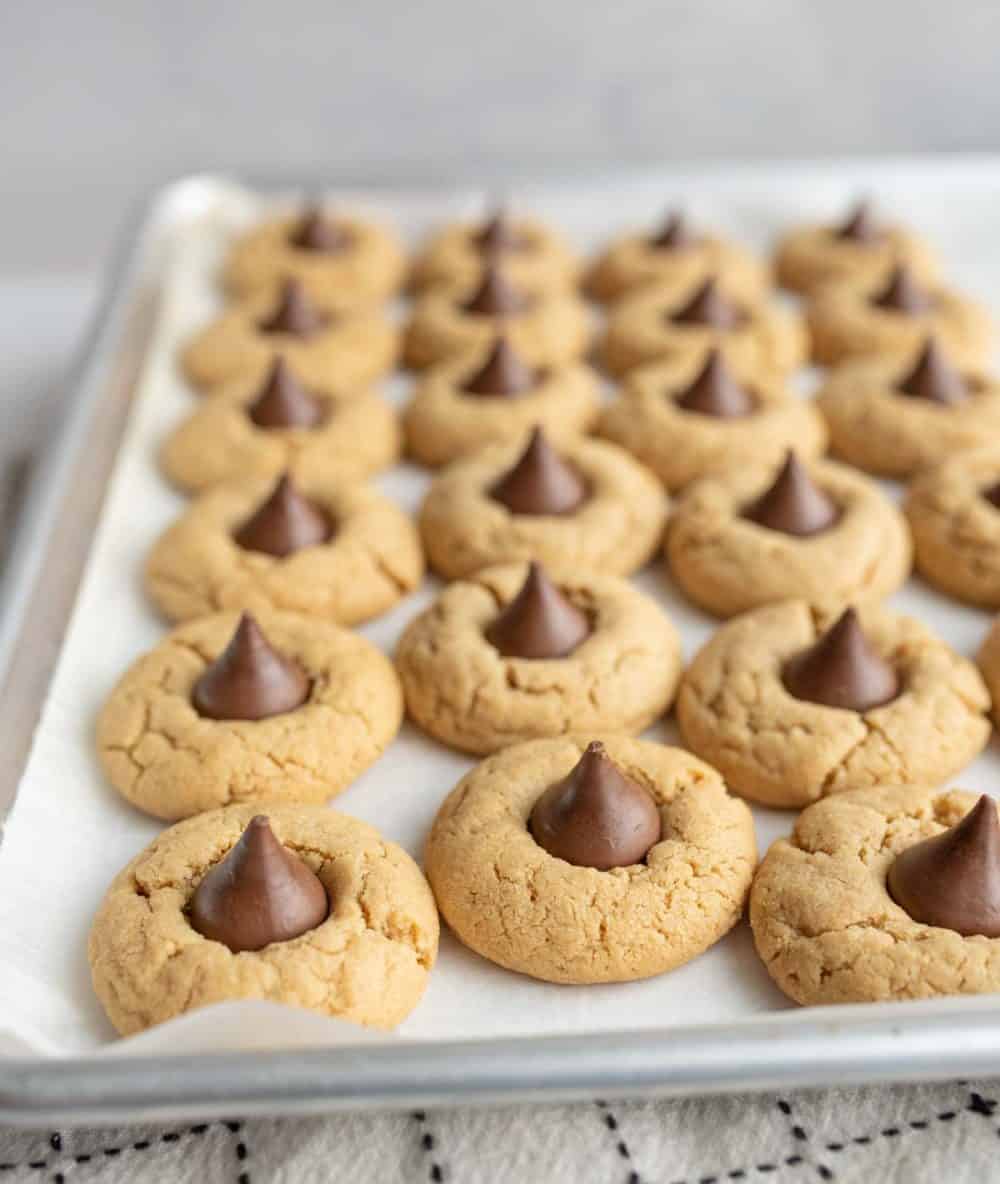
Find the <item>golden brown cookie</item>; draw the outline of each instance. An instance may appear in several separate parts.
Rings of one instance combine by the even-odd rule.
[[[931,282],[940,270],[933,252],[920,238],[902,226],[883,224],[864,201],[854,208],[840,225],[810,224],[797,227],[785,234],[776,248],[775,265],[778,281],[783,287],[805,294],[813,293],[828,283],[851,282],[866,284],[884,283],[895,265],[904,262],[920,280]]]
[[[487,349],[502,329],[520,355],[534,365],[559,365],[575,361],[586,353],[590,339],[590,318],[585,304],[570,292],[549,289],[535,283],[515,282],[495,262],[483,272],[482,279],[437,286],[419,296],[404,337],[403,353],[405,364],[418,370],[475,349]]]
[[[976,367],[987,363],[994,345],[994,326],[987,310],[971,298],[941,284],[925,284],[899,266],[887,280],[849,281],[824,286],[809,303],[806,310],[815,361],[830,365],[850,358],[876,355],[911,358],[929,335],[933,335],[950,355],[963,366]]]
[[[421,584],[423,560],[418,533],[408,514],[374,488],[341,482],[336,475],[323,475],[314,469],[292,484],[292,498],[304,498],[329,526],[315,535],[295,533],[302,511],[295,499],[289,509],[287,493],[276,493],[275,479],[267,475],[240,478],[216,487],[199,497],[156,543],[147,560],[144,580],[151,599],[170,621],[180,621],[223,610],[286,610],[350,626],[381,615]],[[258,538],[237,539],[243,526],[276,495],[278,503]],[[275,537],[286,546],[272,546]],[[297,548],[282,555],[287,545]]]
[[[677,359],[643,366],[629,373],[621,388],[621,397],[603,409],[597,432],[625,448],[656,473],[668,490],[674,491],[707,474],[746,465],[775,463],[793,446],[804,459],[822,454],[826,443],[826,426],[812,403],[798,397],[779,379],[761,375],[744,382],[736,378],[716,353],[705,359]],[[724,407],[689,398],[692,389],[704,390],[714,371],[715,381],[738,386],[746,401],[734,414],[718,414]]]
[[[577,284],[581,263],[564,238],[550,226],[535,218],[518,215],[511,217],[502,208],[480,222],[463,222],[450,225],[433,235],[415,259],[411,275],[413,288],[421,291],[438,286],[473,286],[481,280],[486,262],[492,258],[499,258],[512,283],[542,290],[569,291]]]
[[[775,465],[738,467],[692,484],[674,508],[667,528],[666,554],[672,578],[691,601],[717,616],[728,617],[777,600],[802,599],[831,608],[848,604],[880,601],[900,587],[909,574],[912,550],[908,527],[897,509],[873,482],[839,464],[814,461],[805,466],[793,459],[776,472]]]
[[[809,349],[803,322],[797,313],[775,302],[745,299],[730,291],[724,282],[711,278],[702,284],[660,283],[647,287],[624,299],[611,310],[601,349],[603,361],[612,374],[621,376],[646,363],[663,360],[694,365],[703,361],[710,350],[718,349],[738,372],[748,375],[784,375],[805,361]]]
[[[555,573],[594,570],[616,575],[629,574],[649,560],[660,542],[666,517],[666,500],[656,478],[624,451],[607,443],[582,438],[558,442],[557,455],[583,485],[578,505],[560,512],[519,512],[511,509],[490,492],[532,451],[524,440],[491,446],[448,466],[433,480],[418,515],[420,529],[430,567],[446,579],[459,579],[489,565],[515,560],[538,559]]]
[[[771,977],[790,998],[805,1005],[924,998],[1000,991],[1000,939],[981,936],[964,936],[955,930],[914,920],[893,898],[886,880],[897,855],[959,823],[975,802],[975,796],[960,790],[891,787],[851,791],[812,805],[800,815],[790,838],[774,842],[759,868],[750,897],[750,916],[756,947]]]
[[[557,579],[558,590],[584,617],[587,634],[565,655],[541,658],[507,655],[490,640],[489,631],[522,592],[529,571],[525,563],[490,567],[445,588],[435,603],[411,623],[398,643],[395,657],[410,715],[426,732],[454,747],[481,755],[522,740],[590,730],[636,733],[653,723],[670,706],[681,670],[680,646],[676,630],[657,604],[620,578],[587,572],[567,574]],[[544,589],[521,615],[535,611],[534,634],[546,633]],[[558,641],[560,635],[557,620],[547,631]]]
[[[307,391],[280,359],[276,364],[280,386],[273,381],[274,369],[264,383],[240,379],[213,392],[166,438],[159,456],[164,475],[183,492],[201,492],[220,482],[246,476],[276,476],[289,469],[300,479],[335,477],[345,480],[367,476],[393,464],[400,457],[402,432],[394,410],[376,395],[366,392],[342,399],[334,391]],[[280,405],[275,407],[275,392],[297,391]]]
[[[386,228],[356,216],[314,207],[262,221],[233,244],[225,263],[222,280],[226,292],[232,299],[258,298],[275,301],[286,278],[299,279],[308,295],[326,310],[335,311],[370,305],[390,297],[402,285],[406,262],[398,239]]]
[[[1000,445],[999,441],[991,446],[957,454],[941,464],[918,475],[907,493],[905,512],[913,535],[917,568],[928,581],[956,599],[991,609],[1000,609]]]
[[[323,807],[269,803],[265,809],[277,838],[319,876],[331,905],[324,922],[295,938],[239,954],[194,930],[189,918],[190,903],[202,879],[235,844],[258,807],[238,804],[190,818],[165,830],[114,878],[92,924],[88,949],[94,990],[119,1034],[130,1035],[202,1006],[238,999],[269,1000],[377,1028],[391,1028],[401,1022],[420,1001],[437,954],[439,923],[431,892],[416,864],[400,847],[383,839],[374,827]]]
[[[581,361],[539,368],[526,364],[503,335],[486,348],[430,368],[419,379],[413,397],[402,415],[408,453],[426,466],[437,467],[489,445],[524,436],[533,426],[541,425],[549,437],[555,440],[586,432],[595,422],[599,407],[599,385],[596,374]]]
[[[260,614],[260,627],[272,649],[306,675],[308,696],[298,707],[259,719],[218,719],[202,714],[191,700],[202,676],[227,650],[237,633],[238,613],[221,613],[199,618],[177,628],[124,674],[104,704],[97,724],[97,743],[102,766],[112,785],[133,804],[156,817],[173,820],[236,802],[321,803],[339,793],[379,757],[398,731],[403,713],[402,689],[391,663],[369,642],[332,623],[289,613]]]
[[[1000,444],[1000,383],[977,368],[962,367],[960,378],[966,395],[956,401],[942,401],[905,390],[911,377],[920,367],[927,348],[922,346],[904,358],[866,358],[846,361],[830,372],[817,395],[817,405],[828,425],[832,451],[845,461],[876,475],[905,478],[960,451],[991,443]]]
[[[199,391],[208,391],[231,382],[262,383],[278,355],[284,357],[305,386],[319,390],[347,391],[368,386],[392,367],[397,355],[397,331],[379,312],[367,309],[328,313],[315,304],[296,280],[288,282],[278,298],[253,297],[228,307],[217,319],[198,333],[183,350],[181,363],[185,376]]]
[[[677,714],[683,737],[691,749],[718,768],[733,791],[772,806],[801,807],[821,797],[853,788],[889,784],[939,783],[958,772],[981,751],[989,739],[989,696],[976,668],[913,619],[870,609],[863,613],[865,635],[879,658],[890,666],[898,679],[898,695],[881,705],[860,712],[797,698],[785,686],[789,660],[818,643],[831,623],[831,615],[810,608],[804,601],[788,601],[753,610],[721,626],[697,655],[683,677],[677,701]]]
[[[734,294],[755,301],[766,295],[770,286],[769,268],[747,249],[718,235],[709,234],[689,225],[681,213],[673,212],[650,233],[629,233],[614,240],[604,248],[592,266],[587,278],[587,288],[595,299],[612,303],[647,285],[660,283],[683,289],[693,288],[712,276],[718,276]]]
[[[664,973],[703,953],[740,920],[757,858],[752,820],[746,805],[729,796],[717,772],[680,749],[619,737],[603,737],[607,754],[621,771],[654,797],[663,832],[642,863],[605,870],[571,864],[540,847],[528,827],[532,810],[543,792],[571,772],[580,760],[589,737],[535,740],[499,751],[470,772],[444,801],[435,820],[425,853],[425,868],[444,919],[463,943],[498,965],[553,983],[590,983],[627,981]]]

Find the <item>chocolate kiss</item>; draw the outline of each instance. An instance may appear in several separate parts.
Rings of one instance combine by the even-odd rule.
[[[909,315],[918,315],[928,311],[934,305],[931,297],[917,283],[908,267],[900,263],[894,269],[884,290],[873,297],[871,303],[877,307]]]
[[[324,886],[304,861],[277,840],[265,815],[258,815],[251,819],[240,839],[224,858],[205,874],[193,896],[189,914],[192,927],[207,938],[225,945],[234,953],[259,950],[273,943],[288,941],[320,925],[328,916],[330,906]]]
[[[691,231],[682,214],[678,210],[669,214],[658,233],[650,238],[651,245],[655,247],[670,250],[682,250],[696,246],[699,240]]]
[[[671,314],[669,319],[676,323],[705,326],[720,330],[733,330],[745,320],[741,310],[721,290],[716,279],[713,277],[706,280],[683,307]]]
[[[496,266],[489,264],[485,267],[480,285],[476,291],[462,306],[463,311],[477,315],[490,316],[504,316],[516,314],[526,309],[529,303],[528,299],[511,285]]]
[[[525,450],[514,466],[503,475],[489,491],[490,496],[504,505],[513,513],[527,515],[563,515],[573,512],[587,497],[587,487],[577,472],[552,449],[540,427],[536,427]]]
[[[504,656],[531,659],[555,659],[567,656],[590,635],[591,629],[586,615],[574,606],[551,581],[537,562],[532,562],[520,591],[485,630],[486,639]]]
[[[511,396],[524,393],[533,388],[536,381],[535,373],[516,352],[506,336],[500,334],[482,367],[465,381],[462,390],[467,394],[487,396]]]
[[[227,647],[204,671],[195,684],[192,693],[192,703],[201,716],[218,720],[258,720],[292,711],[306,701],[310,692],[310,680],[302,667],[273,648],[253,618],[244,613]]]
[[[248,408],[248,416],[256,426],[266,429],[312,428],[318,425],[324,417],[324,409],[321,403],[301,385],[284,358],[278,357],[274,362],[270,372],[253,403]]]
[[[1000,509],[1000,482],[999,482],[988,487],[982,491],[983,498],[989,502],[995,507]]]
[[[743,517],[772,530],[795,536],[810,536],[826,530],[836,522],[839,516],[838,508],[829,496],[816,485],[793,451],[789,450],[786,460],[771,486],[759,497],[743,510]]]
[[[493,214],[474,235],[474,241],[478,247],[487,252],[509,251],[522,249],[525,244],[523,236],[519,234],[503,208],[498,208]]]
[[[294,485],[289,474],[285,472],[279,479],[271,494],[233,535],[235,542],[243,549],[282,558],[307,547],[319,545],[329,540],[332,534],[331,522],[322,510],[302,495]]]
[[[898,390],[908,395],[945,405],[954,405],[964,401],[968,393],[966,384],[959,370],[952,365],[935,339],[931,337],[927,341],[914,367],[898,386]]]
[[[600,742],[592,742],[567,777],[546,789],[536,802],[530,815],[530,830],[536,842],[552,855],[574,865],[604,870],[641,863],[649,851],[660,839],[662,831],[661,818],[655,802],[647,790],[623,774],[609,757]]]
[[[285,281],[278,304],[272,315],[261,322],[259,328],[264,333],[280,333],[305,338],[316,332],[327,323],[328,318],[309,298],[300,282],[292,277]]]
[[[879,241],[883,236],[883,231],[876,221],[872,207],[869,202],[863,200],[858,202],[845,221],[836,231],[836,236],[841,239],[851,241],[859,244],[868,245]]]
[[[854,608],[848,608],[831,628],[812,646],[788,659],[782,672],[784,687],[797,699],[833,707],[863,712],[894,700],[900,692],[899,680],[894,668],[873,649],[864,634]]]
[[[704,366],[690,386],[676,400],[676,404],[685,410],[718,418],[739,418],[751,414],[754,408],[754,402],[751,396],[733,377],[720,351],[713,349],[708,353]]]
[[[348,246],[349,236],[316,205],[308,208],[290,237],[291,244],[301,249],[318,252],[332,253],[342,251]]]
[[[888,886],[891,897],[915,920],[924,924],[950,929],[964,935],[1000,936],[1000,828],[995,802],[984,793],[970,812],[954,827],[903,850],[895,859],[888,872]]]

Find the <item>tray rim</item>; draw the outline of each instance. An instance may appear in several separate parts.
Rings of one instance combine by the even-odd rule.
[[[0,1123],[25,1126],[263,1115],[284,1116],[347,1110],[623,1095],[682,1095],[900,1080],[934,1080],[996,1072],[1000,1064],[1000,1000],[993,996],[893,1004],[892,1016],[871,1014],[868,1005],[799,1011],[779,1022],[760,1015],[735,1023],[640,1031],[467,1041],[406,1041],[332,1048],[170,1055],[100,1053],[71,1058],[0,1057]],[[185,207],[210,187],[240,182],[260,191],[303,188],[302,179],[233,178],[197,172],[155,189],[133,208],[124,224],[88,331],[67,375],[68,412],[32,477],[0,585],[0,712],[17,702],[14,771],[0,777],[0,819],[9,811],[68,625],[89,549],[87,531],[76,528],[72,577],[55,598],[34,596],[69,514],[96,522],[129,411],[134,383],[151,332],[158,286],[153,256]],[[869,171],[933,163],[955,176],[983,172],[1000,180],[1000,153],[938,159],[923,157],[857,159],[854,167]],[[762,163],[738,162],[732,165],[680,165],[678,175],[698,181],[754,173]],[[846,161],[774,161],[778,169],[850,168]],[[370,184],[365,190],[388,193],[406,188],[447,192],[454,182],[427,185]],[[112,444],[105,455],[84,448],[97,424]],[[36,651],[25,695],[24,655],[40,635],[47,644]],[[536,184],[587,184],[586,175],[534,179]],[[80,472],[88,473],[87,497],[76,497]]]

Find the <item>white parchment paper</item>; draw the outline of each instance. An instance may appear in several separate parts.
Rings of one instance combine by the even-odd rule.
[[[215,312],[215,274],[227,240],[258,213],[259,202],[247,192],[222,183],[207,187],[173,232],[161,314],[70,628],[0,853],[0,1055],[15,1048],[51,1054],[82,1054],[107,1047],[115,1037],[90,989],[85,943],[91,918],[112,875],[158,832],[159,824],[126,805],[103,781],[94,753],[93,728],[99,706],[123,669],[161,636],[164,627],[143,598],[139,575],[144,556],[158,534],[184,506],[158,475],[155,453],[163,437],[196,403],[175,370],[176,347]],[[389,1039],[451,1039],[732,1022],[782,1010],[793,1014],[756,959],[745,923],[707,954],[667,976],[632,985],[555,987],[499,970],[446,935],[425,999],[396,1035],[375,1035],[336,1021],[276,1006],[244,1003],[209,1009],[110,1047],[116,1053],[318,1044]],[[804,218],[835,218],[858,192],[875,192],[886,210],[911,222],[938,245],[953,279],[1000,309],[1000,167],[973,162],[893,165],[884,163],[861,166],[782,166],[507,190],[514,205],[553,220],[585,251],[622,229],[649,224],[678,200],[706,226],[716,226],[765,250],[783,226]],[[433,743],[408,725],[386,755],[334,803],[336,808],[371,822],[418,857],[437,805],[472,762]],[[395,222],[411,242],[459,213],[479,213],[485,195],[459,194],[345,195],[344,201]],[[951,604],[914,580],[892,604],[923,619],[969,655],[990,624],[985,614]],[[688,656],[711,631],[712,622],[682,602],[656,566],[637,580],[662,602],[681,628]],[[362,631],[388,651],[411,616],[429,603],[435,589],[431,580],[401,608]],[[409,510],[417,507],[427,477],[404,465],[378,483]],[[969,789],[999,791],[1000,761],[993,748],[959,779]],[[792,815],[756,810],[761,849],[791,825]],[[395,402],[406,398],[406,380],[393,379],[385,391]],[[651,729],[650,737],[673,740],[671,724]]]

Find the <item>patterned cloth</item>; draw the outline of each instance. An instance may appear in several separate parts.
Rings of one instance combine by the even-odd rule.
[[[183,1184],[188,1181],[215,1184],[441,1184],[530,1184],[557,1181],[585,1184],[722,1184],[732,1181],[804,1184],[819,1180],[863,1184],[905,1184],[925,1181],[978,1184],[1000,1179],[1000,1081],[825,1091],[778,1096],[770,1094],[662,1101],[599,1101],[571,1105],[437,1110],[394,1114],[354,1114],[312,1119],[237,1121],[99,1130],[27,1132],[0,1131],[0,1182],[50,1181],[62,1184]]]

